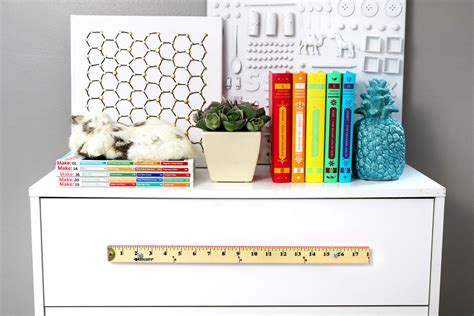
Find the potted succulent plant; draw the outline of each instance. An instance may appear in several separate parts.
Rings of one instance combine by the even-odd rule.
[[[203,137],[202,142],[209,172],[212,181],[221,182],[249,182],[253,180],[260,149],[261,137],[261,131],[266,124],[270,121],[270,117],[265,114],[265,110],[249,102],[244,102],[240,103],[235,101],[224,100],[221,102],[213,102],[203,111],[199,111],[195,114],[194,119],[197,127],[203,129]]]

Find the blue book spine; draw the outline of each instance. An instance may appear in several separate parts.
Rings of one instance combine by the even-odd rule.
[[[139,182],[151,182],[149,183],[154,182],[163,182],[163,178],[158,178],[160,177],[156,178],[151,177],[139,178],[137,176],[136,180],[137,184]]]
[[[136,176],[139,177],[162,177],[165,175],[162,173],[137,173]]]
[[[341,111],[340,151],[339,168],[339,182],[351,182],[352,178],[352,156],[354,112],[354,108],[356,88],[356,74],[347,71],[343,76],[342,100]]]
[[[81,165],[92,166],[107,165],[107,161],[103,160],[81,160],[79,164]]]

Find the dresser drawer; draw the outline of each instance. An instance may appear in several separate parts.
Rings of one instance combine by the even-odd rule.
[[[433,199],[229,199],[101,199],[41,198],[41,212],[45,306],[252,306],[415,305],[428,305],[433,204]],[[212,265],[111,264],[107,260],[106,249],[109,244],[136,245],[314,245],[369,246],[372,251],[371,265]]]
[[[224,308],[209,307],[179,308],[174,307],[170,308],[156,307],[127,308],[111,307],[89,308],[91,307],[71,308],[64,307],[60,308],[46,308],[46,316],[135,316],[137,315],[144,316],[220,316],[224,315],[231,316],[331,316],[378,316],[382,315],[387,316],[428,316],[428,307],[304,307],[292,308],[272,307],[238,308],[234,307]]]

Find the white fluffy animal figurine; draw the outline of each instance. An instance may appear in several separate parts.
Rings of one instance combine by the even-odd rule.
[[[103,113],[91,114],[76,116],[72,116],[71,122],[72,126],[71,135],[69,141],[69,146],[71,150],[86,157],[91,158],[124,159],[124,153],[122,149],[116,147],[117,141],[114,137],[114,133],[118,131],[120,128],[116,122],[112,120],[107,114]]]
[[[127,125],[115,122],[105,113],[97,113],[77,116],[72,116],[72,131],[69,142],[71,150],[85,157],[92,159],[126,159],[136,161],[157,161],[187,159],[195,157],[195,152],[192,145],[188,139],[184,136],[173,126],[161,121],[148,121],[131,125]]]

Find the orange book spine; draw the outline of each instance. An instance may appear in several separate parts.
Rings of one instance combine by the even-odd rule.
[[[305,124],[306,120],[306,73],[293,73],[292,108],[292,158],[291,181],[293,182],[300,183],[305,182],[305,140],[306,128]]]

